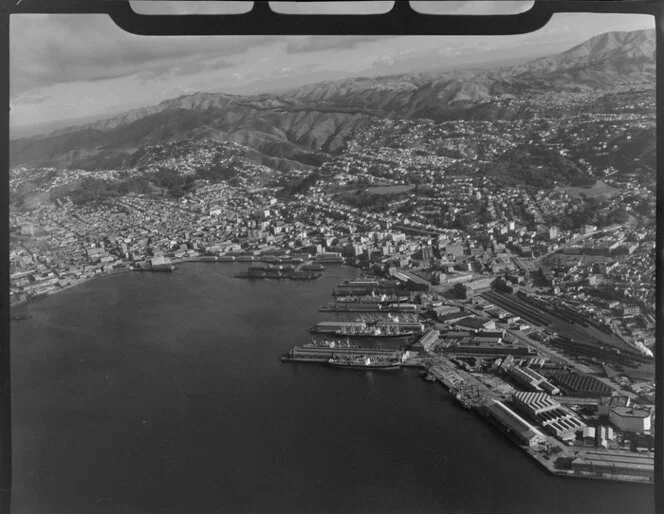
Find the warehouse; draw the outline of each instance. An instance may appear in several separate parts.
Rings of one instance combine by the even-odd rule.
[[[567,372],[556,372],[549,376],[568,393],[577,396],[589,396],[596,397],[605,396],[611,393],[612,389],[607,385],[593,376]]]
[[[500,401],[492,399],[486,408],[487,414],[494,424],[507,433],[517,438],[521,443],[529,446],[533,446],[546,440],[546,437],[535,427],[529,423],[515,412]]]
[[[577,474],[589,476],[599,476],[610,477],[623,476],[642,477],[654,481],[654,459],[652,455],[635,453],[598,451],[587,451],[573,459],[571,464],[572,468]]]
[[[529,368],[523,368],[513,367],[508,370],[509,376],[519,385],[531,391],[545,392],[552,395],[560,394],[560,389],[550,383],[547,379],[535,371]]]
[[[562,440],[574,440],[577,431],[581,431],[586,425],[581,419],[576,416],[573,412],[554,400],[547,393],[531,392],[520,392],[513,394],[513,399],[516,409],[524,413],[529,418],[558,438]]]

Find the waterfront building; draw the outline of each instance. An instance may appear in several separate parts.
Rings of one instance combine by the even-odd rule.
[[[491,399],[486,407],[486,411],[488,416],[499,428],[515,437],[521,444],[532,446],[546,441],[545,435],[513,410],[508,407],[502,402],[497,400]]]
[[[650,431],[651,427],[651,414],[648,410],[642,409],[637,409],[630,407],[623,407],[617,406],[611,408],[609,415],[610,421],[619,429],[625,432],[643,432]]]
[[[513,379],[521,386],[533,391],[545,392],[552,395],[560,394],[560,389],[551,383],[543,376],[537,372],[529,368],[525,367],[525,368],[514,367],[508,370],[508,375]]]
[[[611,478],[615,478],[624,476],[633,477],[642,477],[654,481],[654,457],[650,454],[645,454],[630,452],[610,452],[601,450],[593,451],[589,450],[579,454],[572,462],[571,466],[574,472],[579,475]]]
[[[540,392],[526,392],[520,391],[513,394],[513,402],[517,410],[524,413],[527,417],[561,440],[571,440],[575,439],[576,433],[584,428],[587,425],[577,417],[575,413],[570,410],[551,398],[548,394]]]
[[[315,255],[315,261],[322,262],[335,263],[339,263],[343,262],[343,258],[340,252],[323,252]]]

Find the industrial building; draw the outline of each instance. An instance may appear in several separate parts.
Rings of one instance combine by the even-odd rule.
[[[581,431],[586,425],[574,412],[563,406],[552,398],[548,394],[541,392],[526,392],[520,391],[513,394],[513,402],[517,410],[525,414],[530,419],[559,439],[564,440],[571,440],[575,439],[577,431]]]
[[[637,477],[644,477],[652,481],[654,480],[654,460],[653,455],[629,452],[611,452],[599,451],[587,451],[580,454],[572,461],[571,466],[575,473],[580,475],[613,478],[622,476]]]
[[[537,372],[529,368],[520,368],[515,366],[507,370],[508,375],[519,385],[531,391],[541,392],[545,392],[551,395],[555,395],[560,394],[560,389],[551,383],[543,376]]]
[[[561,386],[566,393],[576,396],[601,397],[611,393],[612,389],[603,382],[590,375],[584,375],[573,372],[556,372],[549,375],[554,381]]]
[[[520,442],[529,446],[533,446],[546,441],[546,437],[535,427],[514,411],[508,407],[502,402],[497,400],[491,399],[486,408],[487,415],[493,423],[507,433],[515,437]]]
[[[340,252],[323,252],[315,255],[315,260],[318,262],[335,263],[339,263],[343,262],[343,258]]]
[[[650,431],[651,427],[651,415],[650,411],[643,409],[637,409],[630,407],[621,407],[617,406],[611,408],[609,415],[611,423],[624,432],[643,432]]]

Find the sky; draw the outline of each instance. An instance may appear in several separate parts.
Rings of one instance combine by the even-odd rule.
[[[459,67],[497,65],[561,52],[595,35],[610,31],[655,28],[651,16],[626,14],[562,13],[555,15],[545,27],[531,34],[502,36],[221,36],[189,37],[140,36],[124,32],[107,15],[72,15],[20,14],[10,16],[10,117],[12,129],[74,119],[111,116],[136,107],[155,104],[163,100],[199,91],[220,91],[236,94],[250,94],[288,89],[315,82],[355,76],[375,76]],[[528,10],[532,1],[496,2],[425,2],[414,2],[414,9],[441,12],[506,14]],[[140,2],[132,7],[143,14],[160,12],[205,14],[211,12],[210,2],[172,2],[160,7],[154,2]],[[312,12],[339,12],[345,1],[306,7]],[[365,12],[386,12],[393,2],[362,2]],[[242,13],[250,7],[246,2],[225,2],[225,9]],[[278,9],[290,12],[305,9],[285,1]]]

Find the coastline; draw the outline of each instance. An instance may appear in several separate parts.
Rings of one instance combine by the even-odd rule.
[[[19,302],[10,303],[10,309],[21,307],[36,303],[50,297],[54,296],[63,291],[88,283],[97,279],[126,273],[131,271],[131,269],[119,269],[114,271],[96,274],[92,276],[80,279],[74,283],[69,284],[51,292],[41,294],[38,296]]]
[[[96,274],[92,276],[80,279],[75,282],[51,292],[41,294],[38,296],[24,301],[18,302],[10,303],[10,309],[16,308],[38,302],[46,298],[54,296],[61,292],[92,281],[97,279],[125,273],[133,271],[130,267],[123,268],[125,269],[119,268],[113,271]],[[172,264],[181,264],[191,262],[224,262],[217,259],[219,258],[209,259],[198,257],[194,257],[190,259],[182,259],[172,260]]]
[[[109,272],[103,272],[86,278],[82,278],[73,283],[50,292],[44,293],[32,298],[21,301],[10,303],[10,310],[16,308],[34,303],[55,295],[63,291],[89,282],[101,278],[133,271],[128,267],[124,269],[119,269]],[[199,256],[185,259],[171,259],[171,264],[181,264],[197,262],[210,263],[223,263],[246,262],[244,261],[228,261],[222,260],[217,256]],[[349,265],[345,263],[335,263],[333,264]]]
[[[482,405],[473,405],[469,408],[487,423],[509,440],[513,444],[521,450],[550,474],[558,477],[575,479],[578,478],[617,482],[646,485],[654,485],[654,481],[643,477],[627,475],[613,475],[609,476],[601,474],[579,473],[572,470],[559,469],[555,467],[555,462],[546,458],[538,452],[537,448],[526,446],[517,442],[507,433],[494,424],[482,410]],[[437,382],[448,390],[453,397],[450,385],[435,375],[434,383]],[[429,366],[425,363],[409,364],[413,367],[418,367],[425,371],[430,372]],[[566,450],[575,447],[565,447]],[[563,448],[562,443],[559,447]]]
[[[533,460],[546,470],[549,474],[565,478],[580,478],[647,485],[653,485],[654,482],[643,477],[627,476],[601,476],[578,473],[571,470],[557,469],[554,462],[538,453],[537,449],[520,444],[493,423],[489,419],[483,411],[481,404],[474,404],[469,408],[498,432],[509,439],[511,443],[518,447]],[[10,303],[10,310],[38,302],[68,289],[102,278],[131,272],[131,268],[124,268],[104,273],[100,273],[77,281],[54,291],[23,302]],[[401,363],[401,367],[413,369],[418,368],[427,372],[431,373],[431,362],[423,361],[421,357],[416,357]],[[191,262],[225,262],[215,259],[195,257],[190,259],[182,259],[174,260],[172,264],[183,264]],[[445,387],[452,396],[451,384],[442,377],[433,372],[435,379],[431,382],[436,382]],[[314,360],[281,357],[282,362],[318,362]]]

